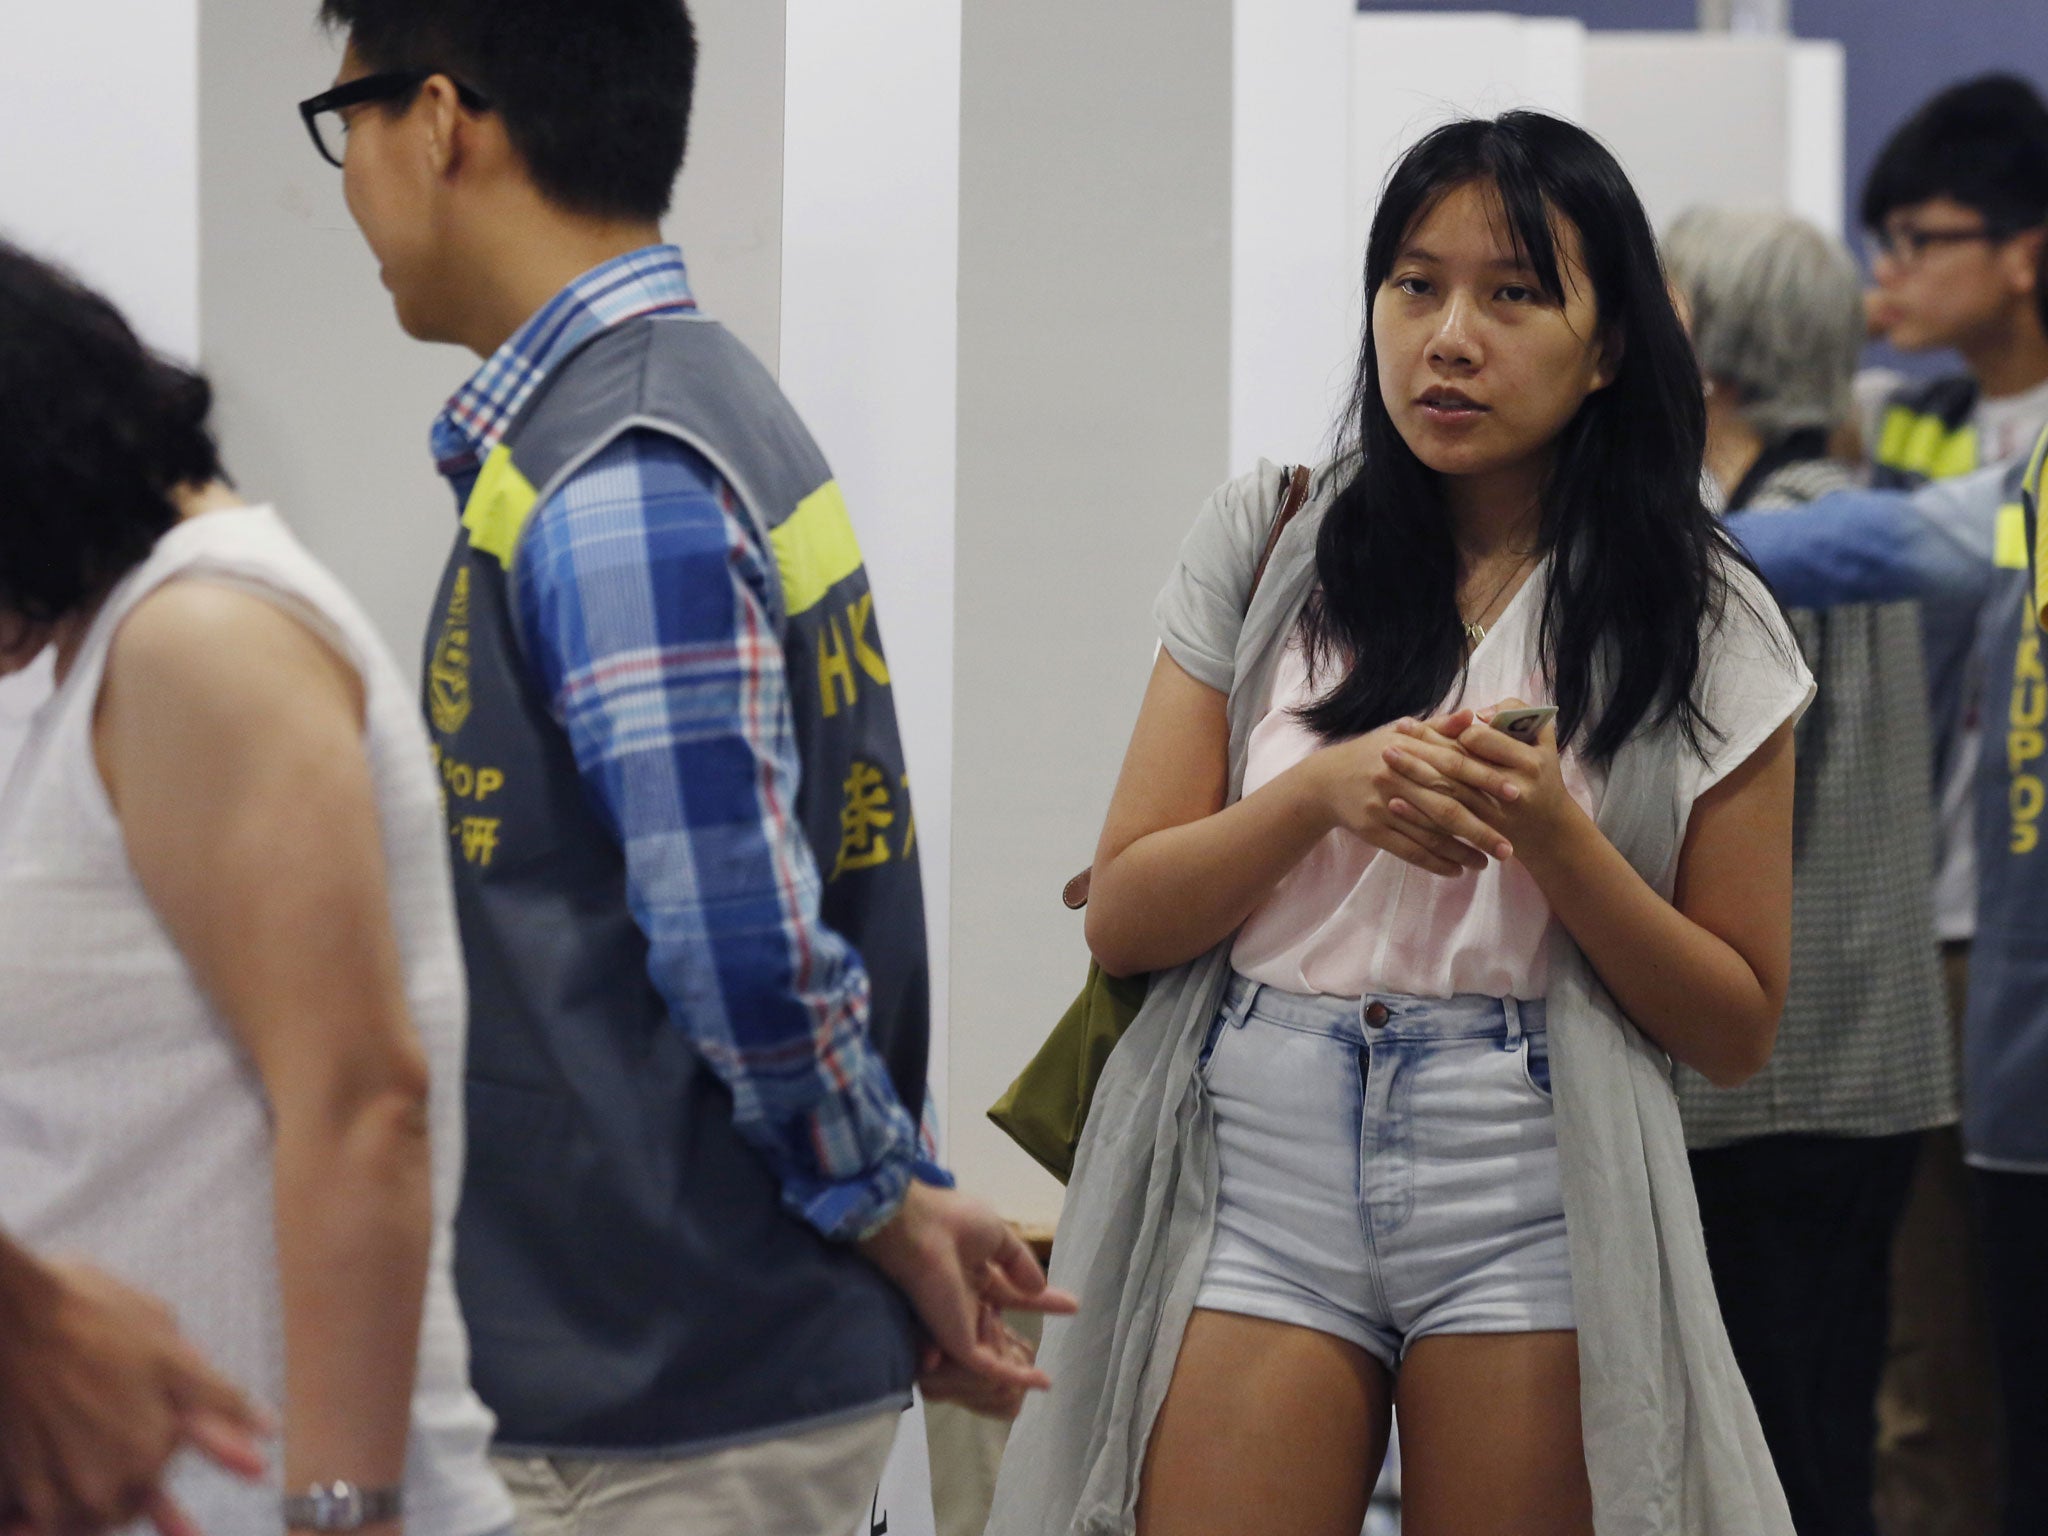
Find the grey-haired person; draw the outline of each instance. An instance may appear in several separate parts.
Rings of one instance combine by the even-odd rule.
[[[1743,1086],[1721,1089],[1681,1066],[1678,1084],[1709,1256],[1725,1319],[1801,1532],[1870,1529],[1876,1397],[1888,1330],[1890,1255],[1923,1136],[1958,1119],[1957,1094],[1943,986],[1931,933],[1934,827],[1925,672],[1918,605],[1894,600],[1791,614],[1800,645],[1819,683],[1818,701],[1798,725],[1791,981],[1774,1057]],[[1667,267],[1687,306],[1708,395],[1708,470],[1731,512],[1778,512],[1855,483],[1852,469],[1829,456],[1828,438],[1852,411],[1851,379],[1864,334],[1858,274],[1845,249],[1808,223],[1781,213],[1701,207],[1681,216],[1665,238]]]

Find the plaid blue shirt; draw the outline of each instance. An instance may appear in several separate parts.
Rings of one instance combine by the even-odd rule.
[[[853,1239],[894,1214],[914,1173],[930,1182],[952,1182],[928,1160],[868,1032],[869,985],[858,955],[820,920],[821,874],[793,810],[799,767],[781,638],[768,619],[773,578],[746,512],[703,457],[665,434],[635,430],[601,451],[533,512],[517,551],[512,588],[525,657],[567,736],[589,796],[624,848],[629,903],[649,942],[649,971],[672,1016],[732,1092],[737,1130],[772,1164],[788,1206],[828,1238]],[[431,441],[440,468],[464,503],[482,464],[547,371],[594,332],[646,314],[695,309],[680,251],[664,245],[627,254],[589,272],[544,307],[475,374],[436,420]]]

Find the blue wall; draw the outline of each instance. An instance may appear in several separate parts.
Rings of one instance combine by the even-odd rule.
[[[1834,39],[1844,44],[1847,58],[1847,211],[1853,227],[1862,184],[1882,144],[1906,114],[1944,85],[1996,68],[2026,74],[2048,95],[2048,4],[2041,0],[1791,0],[1795,32],[1804,37]],[[1574,17],[1599,30],[1693,29],[1697,21],[1697,0],[1362,0],[1361,9],[1429,11],[1487,11]],[[1913,370],[1936,365],[1930,360]]]

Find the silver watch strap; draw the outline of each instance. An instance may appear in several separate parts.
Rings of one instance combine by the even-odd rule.
[[[402,1513],[403,1497],[401,1487],[365,1489],[343,1479],[311,1486],[304,1494],[286,1496],[281,1500],[284,1525],[290,1530],[321,1532],[348,1532],[397,1519]]]

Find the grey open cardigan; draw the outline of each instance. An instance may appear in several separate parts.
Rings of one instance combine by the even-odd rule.
[[[1561,936],[1551,957],[1547,1012],[1562,1181],[1579,1336],[1584,1436],[1598,1536],[1792,1536],[1788,1509],[1720,1318],[1706,1260],[1668,1058],[1621,1014],[1573,944]],[[1053,1279],[1083,1298],[1078,1316],[1049,1322],[1041,1358],[1056,1386],[1024,1409],[1001,1469],[989,1536],[1129,1536],[1146,1444],[1174,1368],[1213,1235],[1217,1183],[1212,1111],[1195,1065],[1229,974],[1229,941],[1152,981],[1145,1005],[1106,1065],[1086,1125],[1056,1238]],[[1247,740],[1268,699],[1273,669],[1313,587],[1315,532],[1339,482],[1331,464],[1318,472],[1308,505],[1283,537],[1247,614],[1244,601],[1284,489],[1283,470],[1267,464],[1216,492],[1189,537],[1159,611],[1169,650],[1193,676],[1228,692],[1232,797],[1241,793]],[[1604,833],[1657,890],[1670,895],[1679,849],[1677,731],[1644,731],[1614,759],[1599,821]]]

